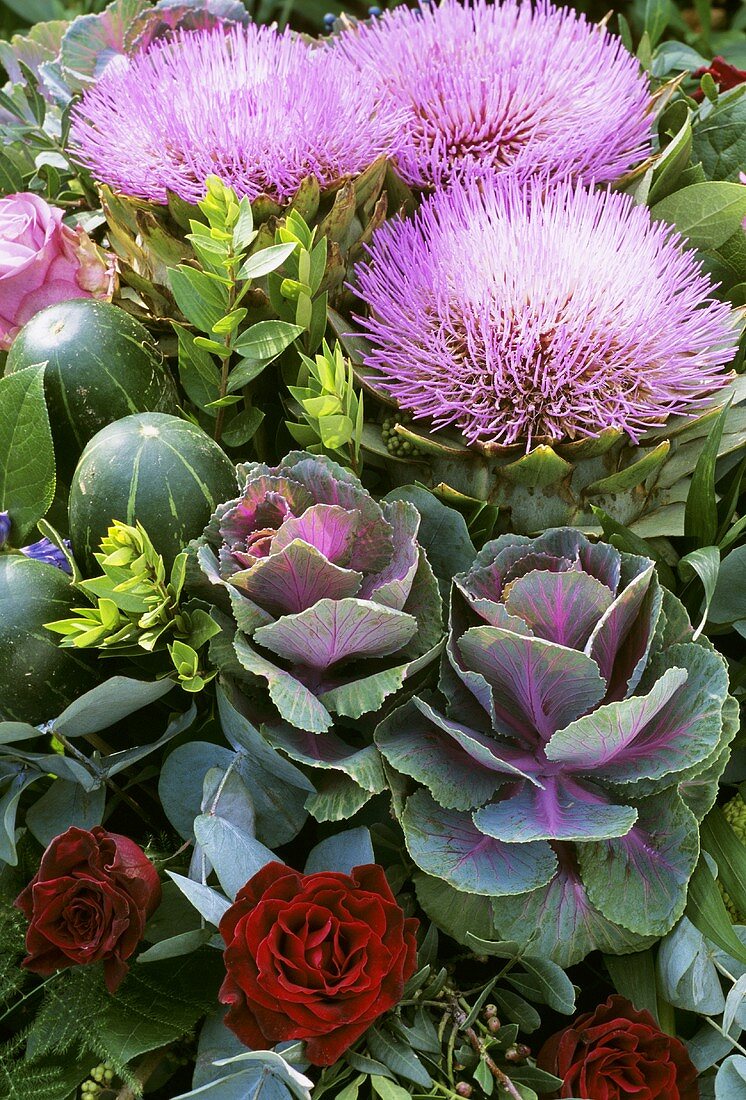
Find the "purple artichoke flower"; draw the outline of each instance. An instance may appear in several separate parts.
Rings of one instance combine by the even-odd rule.
[[[326,47],[314,48],[298,36],[269,27],[235,25],[228,29],[176,33],[168,41],[159,41],[114,70],[106,72],[74,109],[70,137],[71,147],[98,180],[131,195],[166,204],[169,189],[193,204],[204,196],[206,177],[215,173],[240,196],[256,197],[264,193],[282,204],[293,196],[303,179],[314,176],[323,189],[342,178],[359,173],[387,151],[402,118],[397,112],[376,112],[374,90],[364,87],[350,61]]]
[[[467,166],[484,166],[517,174],[522,179],[538,174],[555,182],[568,178],[597,182],[614,180],[642,159],[650,149],[651,120],[647,79],[619,39],[570,10],[554,8],[543,0],[534,5],[507,0],[497,5],[482,0],[445,0],[439,5],[422,4],[415,11],[401,6],[366,24],[358,24],[339,36],[337,49],[359,66],[364,82],[378,88],[383,111],[404,109],[408,115],[393,147],[400,173],[410,184],[427,188],[440,185]]]
[[[376,503],[355,476],[327,458],[293,451],[275,468],[257,463],[238,468],[246,483],[241,497],[220,507],[208,526],[198,557],[203,570],[213,583],[227,586],[238,629],[234,647],[241,665],[254,676],[265,679],[279,714],[294,728],[318,733],[332,726],[331,712],[355,718],[377,709],[385,697],[397,690],[416,663],[436,645],[442,635],[439,593],[436,582],[417,539],[420,516],[409,502]]]
[[[729,696],[726,663],[707,642],[695,642],[682,604],[659,586],[652,562],[591,541],[574,529],[562,527],[534,539],[508,534],[485,546],[471,569],[454,580],[449,638],[441,672],[440,695],[413,699],[379,724],[375,739],[389,764],[423,785],[409,797],[401,818],[410,854],[428,878],[426,890],[433,919],[457,897],[477,894],[491,911],[496,937],[522,940],[534,934],[532,952],[552,955],[565,966],[596,948],[618,953],[635,949],[645,937],[664,935],[683,913],[688,881],[699,858],[698,822],[711,807],[738,721],[738,708]]]
[[[435,428],[453,424],[471,446],[520,445],[529,450],[538,443],[598,436],[605,428],[619,429],[636,441],[646,429],[663,425],[673,413],[692,413],[705,407],[709,396],[729,381],[722,368],[733,356],[738,338],[729,305],[712,300],[713,284],[670,226],[650,221],[649,212],[625,195],[564,184],[547,194],[536,180],[525,188],[494,176],[452,184],[429,199],[411,220],[394,219],[377,230],[369,250],[370,262],[356,268],[357,290],[371,313],[360,321],[373,346],[366,360],[372,381],[418,418],[431,418]]]

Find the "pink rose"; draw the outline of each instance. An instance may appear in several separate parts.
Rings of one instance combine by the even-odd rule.
[[[48,305],[74,298],[89,297],[111,300],[115,285],[114,257],[98,248],[82,228],[73,229],[62,223],[63,211],[48,204],[43,198],[31,193],[20,193],[0,198],[0,349],[8,349],[18,331],[30,318]]]

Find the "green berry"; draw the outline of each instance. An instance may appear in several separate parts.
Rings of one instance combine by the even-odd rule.
[[[419,456],[422,452],[415,444],[399,435],[395,430],[397,424],[407,425],[413,421],[412,413],[398,411],[384,418],[381,429],[382,439],[391,455],[403,458]]]
[[[723,813],[733,831],[741,842],[746,846],[746,804],[738,793],[736,796],[723,806]],[[746,914],[740,913],[732,900],[718,881],[718,886],[727,910],[732,921],[737,924],[746,923]]]
[[[746,801],[745,803],[739,793],[734,798],[729,801],[723,808],[724,815],[741,842],[746,845]]]

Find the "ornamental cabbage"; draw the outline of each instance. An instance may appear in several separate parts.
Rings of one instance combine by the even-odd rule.
[[[596,948],[622,954],[666,933],[683,913],[688,883],[699,857],[698,823],[712,805],[737,721],[737,706],[729,696],[726,664],[705,640],[696,641],[681,603],[659,586],[652,562],[591,541],[575,530],[563,527],[533,539],[507,534],[485,546],[470,569],[453,580],[450,627],[437,695],[415,697],[383,720],[376,731],[377,746],[393,767],[421,784],[408,799],[400,816],[411,856],[421,869],[420,898],[436,920],[461,898],[462,936],[469,930],[470,913],[492,922],[486,934],[520,941],[532,936],[532,952],[551,955],[565,966]]]
[[[377,710],[385,698],[400,688],[406,676],[429,662],[443,632],[438,586],[417,537],[420,516],[413,504],[403,501],[377,503],[353,474],[325,457],[293,451],[276,468],[259,463],[238,466],[239,480],[244,479],[243,496],[220,506],[207,528],[197,555],[204,572],[214,584],[226,586],[237,628],[233,644],[240,665],[253,679],[265,680],[273,703],[289,727],[316,734],[330,729],[334,714],[355,718]]]

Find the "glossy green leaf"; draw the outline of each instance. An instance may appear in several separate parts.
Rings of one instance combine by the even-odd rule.
[[[239,355],[254,359],[268,359],[281,353],[303,330],[300,326],[277,320],[259,321],[242,333],[235,345],[235,350]]]
[[[737,937],[712,873],[704,857],[701,856],[690,882],[686,911],[688,918],[705,937],[741,963],[746,963],[746,948]]]
[[[0,511],[9,511],[11,520],[11,540],[17,546],[21,546],[36,524],[46,513],[54,497],[55,485],[55,465],[51,431],[44,395],[44,363],[22,369],[0,379]]]
[[[169,269],[168,275],[172,292],[179,308],[186,318],[202,332],[210,334],[214,326],[225,314],[228,307],[228,297],[226,289],[220,282],[210,278],[207,274],[185,266]]]
[[[697,548],[711,546],[716,542],[718,527],[717,502],[715,490],[715,469],[724,427],[730,407],[730,402],[719,413],[708,434],[707,439],[695,466],[686,503],[684,526],[684,533],[687,538],[695,541]]]
[[[692,246],[703,250],[716,249],[727,241],[738,229],[746,215],[746,189],[739,183],[706,181],[683,187],[654,205],[651,210],[651,216],[657,220],[663,220],[673,225],[686,238]]]

